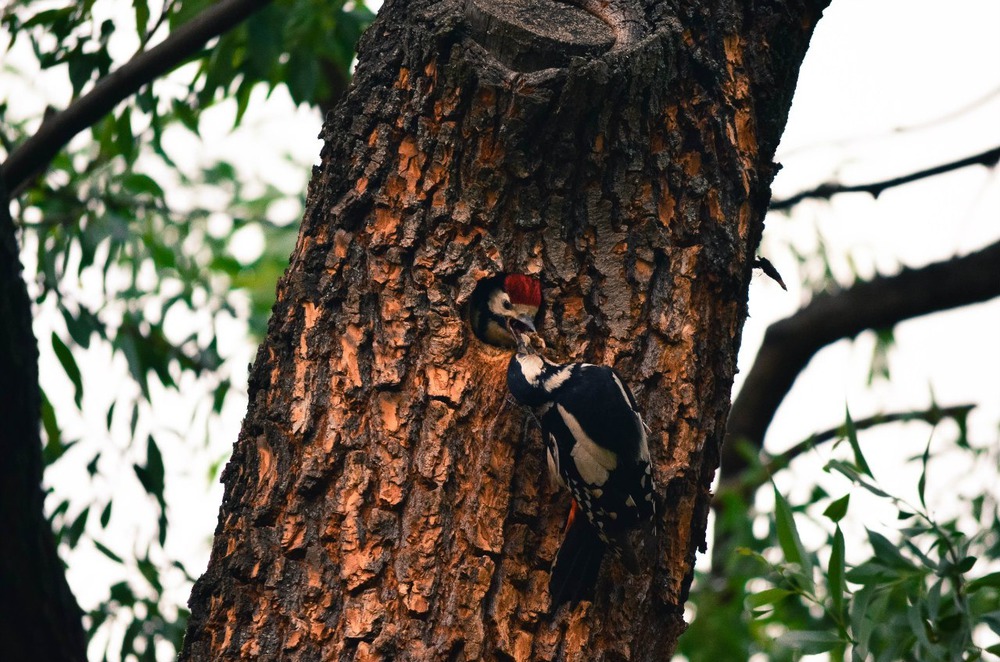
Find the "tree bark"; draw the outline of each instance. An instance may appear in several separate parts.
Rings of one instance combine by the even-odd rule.
[[[41,488],[42,472],[42,447],[39,433],[41,400],[38,379],[38,351],[32,328],[31,303],[22,277],[15,228],[10,215],[8,194],[0,179],[0,422],[0,447],[4,458],[0,465],[0,600],[0,645],[3,659],[13,662],[40,660],[86,660],[86,647],[80,609],[68,585],[50,525],[44,514],[44,494]]]
[[[719,459],[753,259],[769,197],[773,154],[788,111],[797,71],[823,2],[720,3],[546,2],[469,0],[388,2],[362,41],[354,86],[325,126],[322,163],[314,172],[299,240],[279,290],[268,333],[251,371],[249,412],[223,479],[227,488],[208,570],[195,586],[183,659],[394,660],[665,660],[677,644],[696,551],[704,548],[710,482]],[[626,376],[647,416],[656,479],[666,505],[644,575],[628,577],[616,563],[605,563],[596,601],[549,615],[545,587],[569,500],[548,486],[541,440],[529,416],[505,400],[505,370],[510,353],[475,341],[461,311],[478,280],[502,270],[537,274],[548,303],[542,330],[554,357],[607,363]]]

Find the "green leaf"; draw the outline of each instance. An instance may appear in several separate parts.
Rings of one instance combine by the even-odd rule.
[[[133,0],[137,30],[143,43],[148,39],[147,31],[150,14],[147,0]]]
[[[291,97],[296,104],[307,103],[315,101],[315,94],[321,73],[316,59],[296,50],[291,53],[288,62],[285,82]]]
[[[865,479],[853,465],[837,460],[831,460],[826,464],[826,469],[837,471],[868,491],[878,496],[891,499],[893,497]]]
[[[770,605],[779,602],[789,595],[793,595],[794,592],[786,589],[778,588],[771,588],[746,596],[745,603],[748,609],[753,610],[766,605]]]
[[[143,576],[158,593],[162,593],[163,587],[159,577],[159,572],[155,565],[147,557],[137,559],[137,566]]]
[[[54,331],[51,335],[51,343],[55,354],[66,374],[73,384],[75,392],[74,395],[74,400],[78,409],[82,409],[82,404],[83,386],[81,373],[72,353],[66,345]]]
[[[869,608],[876,591],[876,586],[865,586],[854,594],[849,606],[850,626],[851,632],[856,641],[855,653],[862,651],[867,651],[869,641],[874,631],[874,619],[870,616],[874,614]],[[858,656],[852,659],[860,659]]]
[[[91,78],[96,67],[96,61],[92,54],[88,54],[78,50],[73,56],[67,60],[68,70],[69,75],[74,97],[79,96],[82,89]]]
[[[965,589],[968,594],[984,588],[995,588],[1000,589],[1000,572],[994,572],[981,577],[971,580],[966,584]]]
[[[829,651],[839,644],[846,643],[841,637],[834,633],[825,631],[789,631],[778,637],[776,641],[779,645],[796,650],[808,655],[823,653]]]
[[[984,622],[994,634],[1000,635],[1000,610],[999,610],[979,615],[979,619],[983,624]]]
[[[118,603],[123,606],[132,606],[135,602],[135,596],[131,589],[125,581],[114,584],[110,589],[110,599]]]
[[[921,604],[915,604],[907,607],[906,612],[907,621],[911,631],[922,646],[926,649],[933,646],[929,638],[928,632],[929,628],[927,623],[921,613]]]
[[[145,467],[135,463],[134,468],[137,476],[147,493],[155,497],[162,509],[164,505],[164,467],[159,449],[152,435],[147,437],[147,459]]]
[[[106,505],[102,510],[100,517],[100,524],[102,528],[106,528],[109,522],[112,511],[113,501],[109,501]]]
[[[829,561],[827,578],[828,588],[833,604],[833,609],[838,619],[842,617],[844,610],[846,586],[845,573],[845,540],[842,532],[838,524],[835,530],[831,548],[831,553]]]
[[[40,388],[41,402],[41,419],[46,438],[43,450],[43,460],[46,466],[58,459],[74,442],[63,444],[54,408],[44,392]]]
[[[110,432],[112,427],[113,417],[117,401],[113,401],[110,406],[106,414],[106,429]]]
[[[220,381],[220,383],[213,393],[213,402],[212,409],[216,414],[220,413],[225,401],[225,399],[231,387],[231,382],[227,379]]]
[[[870,468],[861,450],[857,434],[857,429],[853,420],[847,407],[845,407],[845,415],[844,430],[847,438],[852,448],[855,458],[855,463],[858,469],[863,473],[874,478]]]
[[[836,523],[843,519],[848,509],[850,494],[846,494],[845,496],[832,502],[824,511],[824,515]]]
[[[132,131],[131,118],[131,107],[125,106],[115,123],[115,144],[117,148],[118,154],[124,158],[128,164],[132,164],[136,158],[137,150],[136,141]]]
[[[124,564],[124,560],[120,556],[116,554],[107,547],[98,541],[94,539],[92,542],[98,550],[107,557],[112,560],[120,564]]]
[[[898,573],[883,564],[873,560],[868,560],[850,569],[846,574],[847,581],[857,584],[868,585],[875,585],[887,582],[898,578]]]
[[[799,536],[791,508],[788,503],[778,490],[776,486],[772,483],[775,501],[775,522],[778,541],[787,562],[797,564],[802,568],[804,577],[811,587],[811,563]]]
[[[963,574],[967,572],[972,569],[976,562],[977,558],[973,556],[966,556],[955,565],[955,569],[958,573]]]
[[[85,529],[86,523],[89,513],[90,507],[88,506],[83,510],[66,530],[66,541],[70,548],[75,548]]]
[[[123,177],[122,182],[123,187],[134,194],[147,194],[158,200],[164,198],[164,191],[157,182],[147,175],[134,172],[129,172]]]
[[[890,541],[884,536],[872,530],[866,529],[876,558],[883,564],[889,567],[911,570],[914,566],[911,561],[903,556],[899,550],[898,546]]]
[[[918,495],[922,506],[926,509],[925,495],[926,481],[931,442],[933,438],[932,434],[928,441],[922,456],[922,469],[921,474],[918,480]]]
[[[68,331],[74,343],[85,349],[89,347],[90,338],[93,329],[85,320],[82,316],[78,317],[73,315],[64,307],[60,306],[60,311],[62,315]]]

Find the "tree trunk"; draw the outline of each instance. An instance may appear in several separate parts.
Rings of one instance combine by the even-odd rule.
[[[4,453],[0,469],[0,616],[0,657],[11,662],[42,660],[85,660],[86,649],[80,609],[69,588],[50,525],[43,514],[44,494],[41,488],[42,472],[42,447],[39,433],[40,407],[37,345],[33,334],[31,305],[22,276],[15,230],[9,211],[9,200],[0,174],[0,422],[0,449]]]
[[[740,3],[585,2],[586,10],[554,1],[388,2],[363,40],[354,86],[326,124],[321,166],[315,169],[299,240],[279,289],[270,328],[251,373],[249,413],[224,476],[226,490],[209,569],[195,586],[183,659],[382,660],[668,660],[684,627],[682,615],[697,550],[704,548],[710,482],[719,459],[753,259],[769,194],[773,156],[809,36],[822,2],[771,2],[744,12]],[[630,577],[614,562],[605,563],[596,601],[549,615],[546,586],[569,500],[549,487],[537,426],[504,397],[508,352],[482,344],[470,334],[462,309],[477,281],[502,270],[537,274],[548,305],[542,330],[554,357],[612,364],[626,377],[646,414],[656,477],[665,505],[645,574]]]

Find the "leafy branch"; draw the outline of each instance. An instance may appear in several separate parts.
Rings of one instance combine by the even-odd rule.
[[[164,41],[147,51],[141,51],[120,68],[99,80],[87,94],[79,98],[63,111],[56,113],[44,121],[36,133],[14,150],[0,167],[0,176],[4,177],[6,188],[16,197],[32,177],[44,170],[59,151],[79,132],[91,126],[114,109],[117,104],[137,92],[140,88],[173,69],[197,53],[211,39],[228,31],[267,4],[271,0],[220,0],[186,23],[174,30]]]

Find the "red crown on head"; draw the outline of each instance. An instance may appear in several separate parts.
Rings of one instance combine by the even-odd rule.
[[[513,304],[526,304],[537,308],[541,306],[542,299],[541,286],[540,281],[535,278],[521,274],[511,274],[506,276],[504,284],[504,289],[509,296]]]

